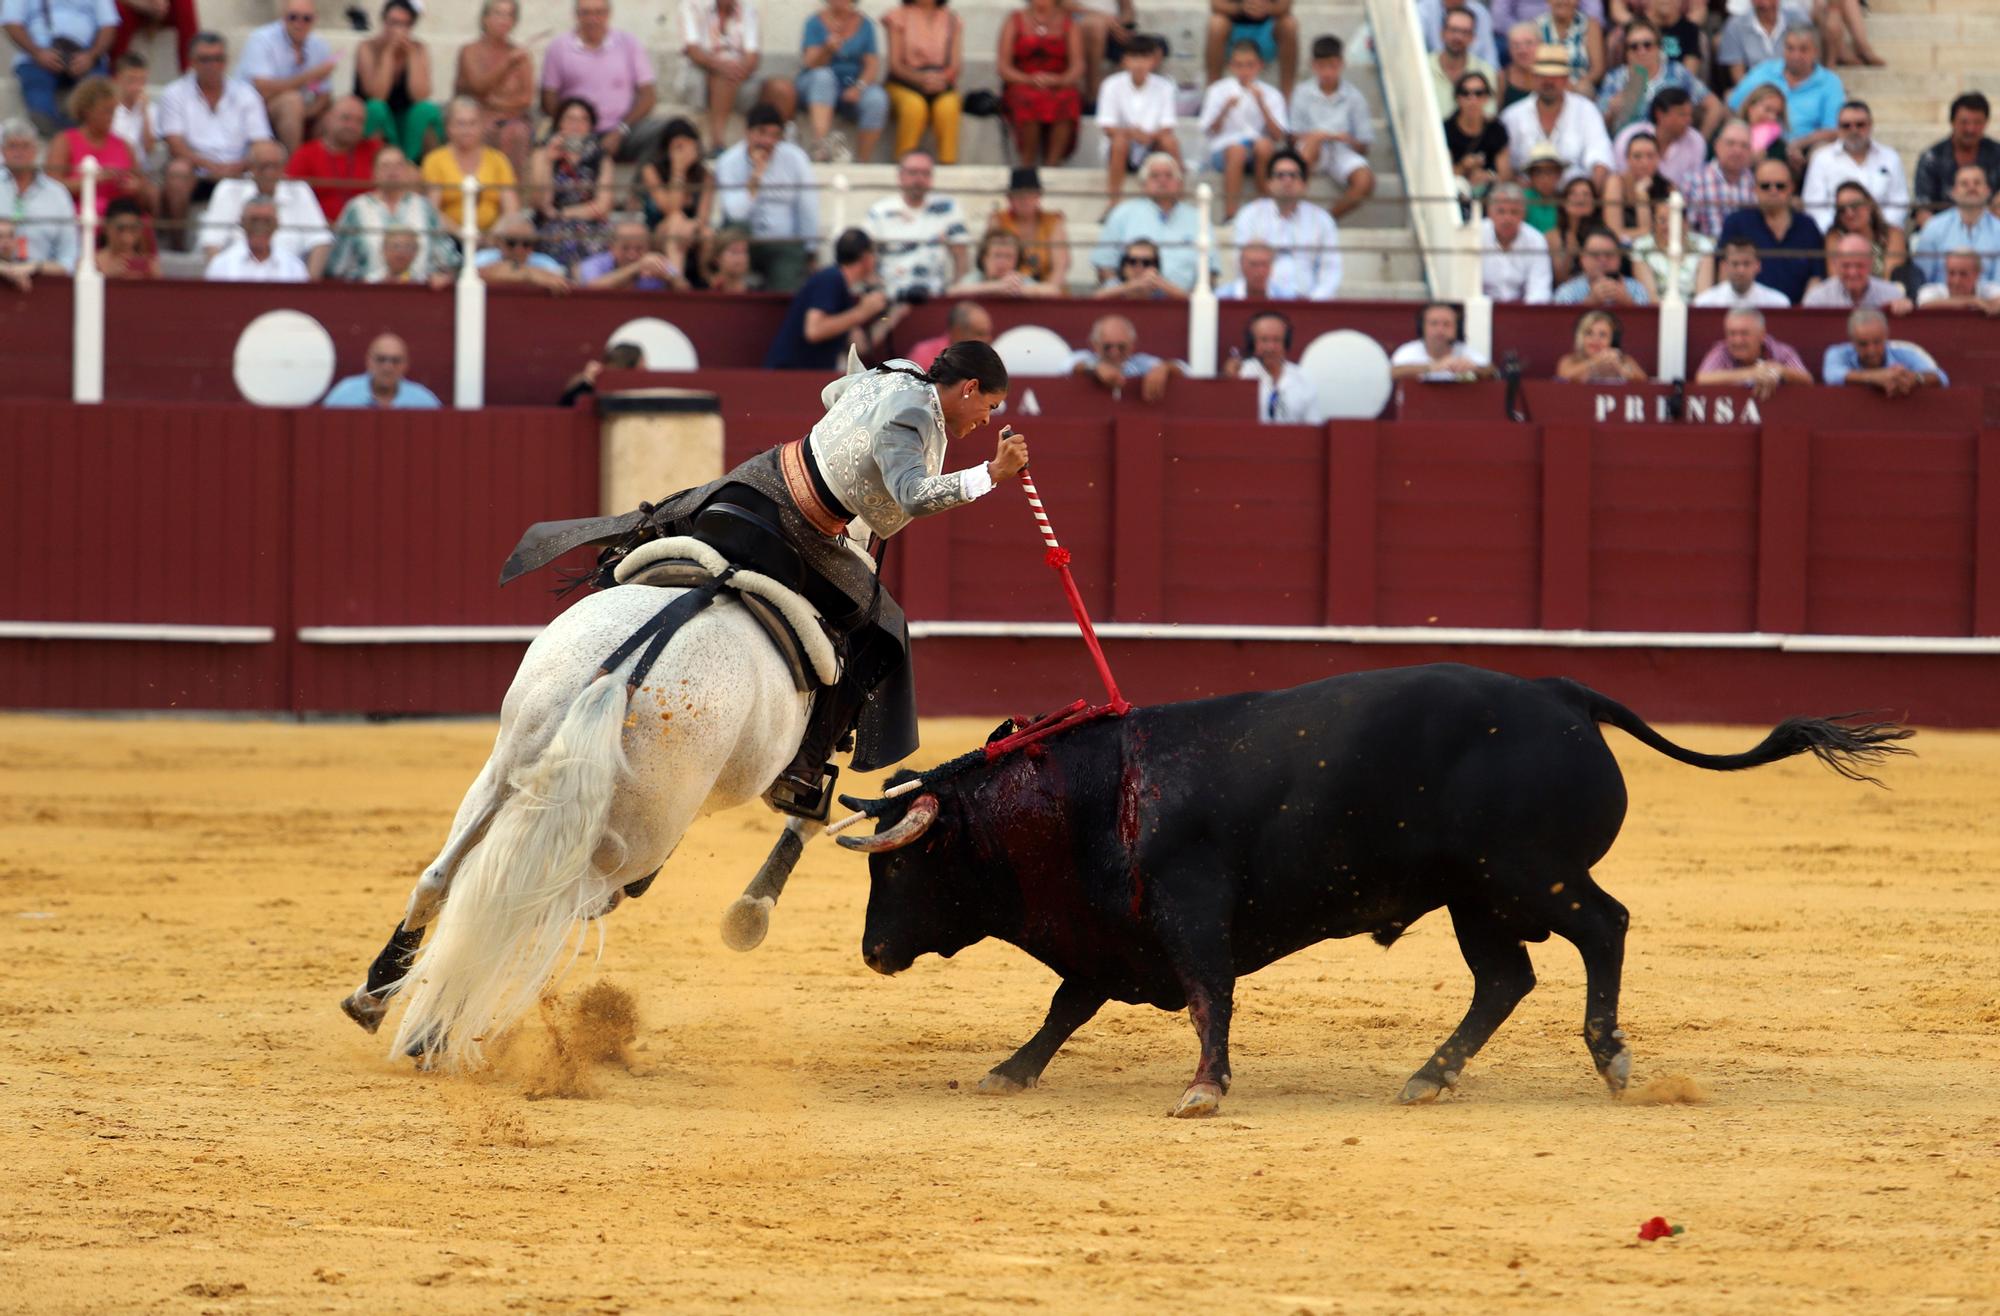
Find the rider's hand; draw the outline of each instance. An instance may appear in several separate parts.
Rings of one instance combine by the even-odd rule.
[[[1009,430],[1003,430],[998,442],[994,458],[987,465],[988,473],[996,484],[1015,476],[1029,464],[1029,457],[1027,443],[1024,437]]]

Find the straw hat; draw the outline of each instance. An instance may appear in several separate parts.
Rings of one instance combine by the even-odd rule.
[[[1551,142],[1545,140],[1534,145],[1527,154],[1524,171],[1531,171],[1539,165],[1550,165],[1560,170],[1567,168],[1567,163],[1561,156]]]
[[[1569,78],[1572,71],[1568,48],[1557,44],[1544,44],[1537,47],[1531,71],[1535,77],[1554,77]]]

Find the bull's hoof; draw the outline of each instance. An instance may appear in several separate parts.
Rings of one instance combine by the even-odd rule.
[[[995,1070],[986,1075],[978,1084],[977,1091],[982,1094],[991,1095],[1014,1095],[1027,1090],[1032,1084],[1022,1082]]]
[[[737,898],[726,910],[721,925],[722,940],[732,950],[746,952],[756,948],[766,937],[774,902],[768,897],[752,897],[745,895]]]
[[[1201,1118],[1217,1114],[1223,1093],[1220,1085],[1210,1082],[1196,1082],[1187,1088],[1175,1109],[1170,1114],[1175,1118]]]
[[[1620,1097],[1628,1087],[1630,1079],[1632,1060],[1630,1048],[1622,1047],[1600,1071],[1612,1097]]]
[[[1421,1073],[1412,1077],[1398,1096],[1399,1103],[1405,1105],[1433,1103],[1447,1090],[1456,1091],[1459,1075],[1454,1071],[1445,1071],[1436,1079]]]
[[[387,1012],[388,1002],[386,997],[378,998],[367,992],[365,988],[358,988],[340,1002],[340,1007],[345,1014],[370,1035],[377,1032]]]

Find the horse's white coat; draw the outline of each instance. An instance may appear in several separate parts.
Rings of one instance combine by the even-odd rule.
[[[447,1069],[474,1067],[483,1059],[483,1047],[512,1025],[578,951],[578,922],[605,909],[616,890],[660,868],[696,817],[759,797],[798,750],[810,697],[795,690],[783,661],[752,617],[725,595],[676,633],[627,706],[623,671],[593,680],[600,662],[681,590],[624,586],[588,596],[564,613],[532,644],[503,703],[500,732],[492,756],[465,799],[444,850],[412,891],[406,926],[436,921],[401,990],[408,1001],[391,1054],[425,1042],[432,1064]]]

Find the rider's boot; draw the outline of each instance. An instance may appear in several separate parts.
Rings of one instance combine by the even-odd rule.
[[[798,752],[763,796],[766,802],[779,812],[815,821],[826,822],[834,796],[834,785],[839,770],[828,761],[853,725],[865,695],[845,672],[839,684],[822,691],[814,702]]]

